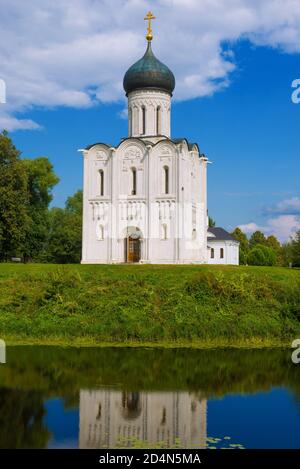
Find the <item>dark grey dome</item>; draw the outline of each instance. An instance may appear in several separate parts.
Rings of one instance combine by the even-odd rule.
[[[157,59],[153,53],[151,46],[151,42],[149,40],[146,52],[143,57],[129,68],[124,77],[123,83],[124,89],[127,95],[131,92],[140,89],[150,88],[165,91],[172,95],[172,93],[175,87],[175,78],[171,70],[165,65]]]

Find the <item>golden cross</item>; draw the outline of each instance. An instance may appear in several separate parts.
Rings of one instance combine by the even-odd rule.
[[[146,38],[149,42],[152,41],[153,37],[151,26],[151,20],[156,19],[156,18],[151,11],[149,11],[144,19],[148,21],[148,25]]]

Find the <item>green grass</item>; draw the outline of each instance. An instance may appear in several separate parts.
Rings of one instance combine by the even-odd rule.
[[[220,346],[275,346],[290,345],[291,340],[300,337],[300,271],[281,268],[201,266],[133,266],[26,265],[0,264],[0,337],[11,343],[27,343],[75,345],[142,345],[211,347]]]

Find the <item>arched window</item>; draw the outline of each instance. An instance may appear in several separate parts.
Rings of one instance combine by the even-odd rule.
[[[146,131],[146,110],[145,106],[142,106],[142,134],[145,135]]]
[[[104,172],[105,171],[101,170],[99,172],[100,185],[99,183],[100,195],[103,196],[104,194]]]
[[[157,135],[160,135],[161,133],[161,108],[162,107],[158,106],[156,112],[156,131]]]
[[[168,166],[164,166],[164,190],[165,194],[169,194],[169,168]]]
[[[220,248],[220,258],[223,259],[224,259],[224,249],[222,248]]]
[[[104,240],[104,229],[103,225],[99,225],[98,228],[98,240]]]
[[[132,123],[131,125],[132,135],[137,135],[139,132],[139,109],[138,107],[134,105],[132,111]]]
[[[168,236],[167,230],[167,226],[168,225],[164,224],[162,226],[162,231],[161,238],[162,240],[166,240]]]
[[[129,136],[131,137],[133,133],[133,121],[132,123],[133,117],[133,112],[131,107],[129,110]]]
[[[211,248],[211,259],[214,259],[215,255],[215,251],[214,248]]]
[[[195,228],[192,230],[192,240],[196,240],[197,236],[197,232]]]
[[[131,195],[136,195],[137,191],[137,175],[136,168],[132,168],[131,170],[132,178],[132,184]]]

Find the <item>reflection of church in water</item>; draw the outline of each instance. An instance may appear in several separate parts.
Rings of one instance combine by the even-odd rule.
[[[205,398],[201,400],[195,395],[188,392],[125,392],[106,389],[93,391],[85,390],[80,392],[80,448],[115,448],[121,441],[123,447],[125,441],[129,447],[131,441],[136,439],[144,441],[152,445],[163,442],[163,446],[171,447],[178,443],[181,448],[206,448],[206,410],[207,406]]]

